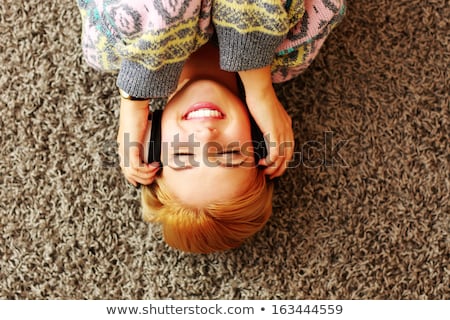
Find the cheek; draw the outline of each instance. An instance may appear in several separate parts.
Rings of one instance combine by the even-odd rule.
[[[231,135],[234,141],[240,142],[240,144],[251,142],[251,133],[250,124],[247,118],[242,118],[244,119],[240,119],[239,123],[233,126],[232,133]]]
[[[161,141],[165,143],[171,143],[177,139],[179,140],[180,135],[180,131],[176,121],[172,120],[168,117],[164,117],[160,120],[162,121],[161,128]]]

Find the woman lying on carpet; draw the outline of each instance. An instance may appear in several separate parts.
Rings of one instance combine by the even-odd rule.
[[[142,199],[145,220],[163,224],[165,242],[184,251],[204,253],[234,248],[262,228],[271,214],[273,185],[270,179],[282,175],[293,154],[294,140],[290,118],[277,98],[271,82],[284,82],[298,75],[311,63],[331,30],[340,20],[344,12],[344,0],[215,0],[211,1],[189,0],[169,1],[79,0],[78,4],[83,18],[83,52],[88,63],[99,70],[118,71],[117,83],[121,95],[120,122],[118,137],[121,166],[126,179],[134,185],[143,184]],[[168,98],[163,112],[149,110],[149,102],[157,98]],[[152,143],[143,144],[148,138],[151,134]],[[266,137],[267,151],[262,136]],[[143,151],[142,145],[149,147]]]

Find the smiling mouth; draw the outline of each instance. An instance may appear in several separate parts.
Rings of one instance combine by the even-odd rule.
[[[225,116],[221,110],[215,105],[211,103],[198,103],[194,105],[193,105],[183,117],[184,120],[205,119],[223,119],[226,117]]]

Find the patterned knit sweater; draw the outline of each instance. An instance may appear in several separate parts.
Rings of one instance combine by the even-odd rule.
[[[126,92],[135,97],[166,97],[175,90],[185,61],[195,51],[210,40],[213,36],[217,37],[220,55],[220,65],[222,69],[235,72],[272,65],[272,82],[282,82],[288,80],[302,72],[313,60],[328,34],[341,19],[345,11],[345,0],[135,0],[77,0],[83,23],[82,45],[85,58],[89,65],[104,71],[118,72],[117,85]]]

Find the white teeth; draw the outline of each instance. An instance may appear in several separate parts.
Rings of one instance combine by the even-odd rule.
[[[200,109],[190,112],[186,117],[186,119],[190,119],[207,118],[222,118],[222,114],[218,111],[213,109],[209,109],[205,108],[206,109]]]

